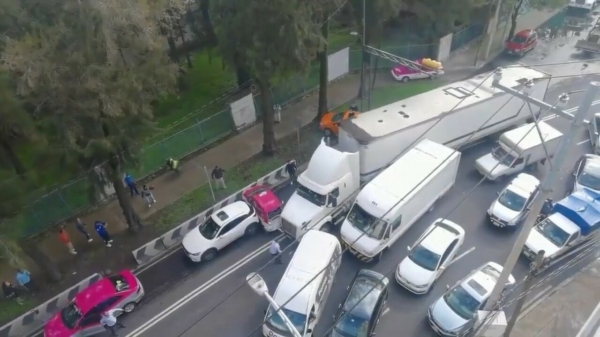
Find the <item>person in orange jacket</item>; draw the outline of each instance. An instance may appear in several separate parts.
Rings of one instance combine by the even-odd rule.
[[[64,226],[60,226],[58,232],[59,236],[59,240],[66,246],[71,254],[76,255],[77,253]]]

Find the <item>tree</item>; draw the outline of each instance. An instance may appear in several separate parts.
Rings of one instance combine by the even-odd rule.
[[[513,0],[512,7],[510,14],[510,27],[507,40],[513,39],[512,38],[515,34],[518,16],[520,15],[524,4],[526,4],[531,8],[556,8],[564,6],[568,3],[564,0],[529,0],[526,2],[523,0]]]
[[[319,119],[327,112],[328,108],[328,99],[327,95],[328,79],[328,44],[327,42],[329,30],[329,21],[327,15],[328,11],[323,11],[322,17],[324,18],[321,24],[321,35],[323,40],[319,49],[318,55],[319,65],[319,90],[317,119],[321,120]]]
[[[20,101],[15,97],[13,88],[10,87],[9,79],[7,73],[0,73],[0,102],[2,102],[0,109],[0,155],[8,160],[15,172],[24,179],[26,172],[26,168],[17,154],[14,147],[20,142],[34,140],[37,134],[33,120],[28,112],[23,107]]]
[[[62,5],[52,18],[45,18],[47,23],[29,31],[23,38],[8,41],[2,62],[3,67],[14,76],[17,86],[17,93],[31,104],[38,107],[42,128],[53,147],[47,151],[46,161],[58,161],[62,168],[76,172],[87,171],[92,184],[91,188],[103,193],[102,185],[109,183],[113,185],[129,229],[134,232],[142,227],[141,219],[132,207],[130,198],[121,181],[125,165],[131,167],[137,163],[136,156],[135,136],[151,127],[152,113],[152,104],[159,96],[173,91],[178,74],[178,66],[171,63],[166,56],[156,26],[151,20],[152,14],[136,2],[115,0],[62,0]],[[43,21],[35,15],[30,18],[38,24]],[[100,167],[103,174],[98,174],[94,167]]]
[[[181,38],[182,44],[186,43],[184,27],[182,20],[187,11],[186,5],[183,1],[175,0],[168,0],[160,18],[158,19],[160,27],[160,33],[167,37],[168,44],[171,58],[175,63],[179,63],[179,52],[176,43],[177,38]],[[188,67],[191,68],[193,67],[189,51],[186,47],[185,51],[185,55]]]
[[[314,21],[311,2],[299,0],[276,0],[266,1],[252,0],[246,1],[223,0],[211,2],[212,11],[219,48],[226,62],[233,67],[248,69],[260,91],[263,125],[263,154],[272,155],[278,150],[274,130],[274,117],[272,96],[270,90],[272,83],[287,78],[290,74],[306,72],[309,68],[310,63],[316,53],[321,35]]]

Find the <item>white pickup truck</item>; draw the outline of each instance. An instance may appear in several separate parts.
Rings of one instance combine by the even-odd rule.
[[[526,241],[522,254],[532,261],[535,258],[539,251],[544,250],[544,264],[546,265],[554,259],[567,252],[590,238],[592,233],[599,227],[600,221],[600,194],[586,189],[572,194],[553,205],[553,212],[548,217],[533,227]]]

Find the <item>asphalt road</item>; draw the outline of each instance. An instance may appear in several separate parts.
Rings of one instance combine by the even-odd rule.
[[[149,294],[142,305],[132,314],[122,320],[128,328],[120,331],[120,336],[165,336],[180,337],[203,336],[222,336],[233,337],[260,336],[260,331],[253,332],[263,320],[267,302],[253,293],[245,284],[245,275],[260,269],[270,260],[265,247],[279,233],[271,233],[239,241],[222,252],[218,258],[206,264],[191,264],[179,249],[137,275]],[[425,319],[427,307],[444,293],[446,284],[452,285],[478,266],[491,260],[503,264],[518,233],[500,230],[487,223],[485,212],[505,184],[484,182],[468,196],[481,177],[474,171],[474,160],[489,151],[493,144],[487,142],[474,145],[463,152],[459,174],[454,188],[392,247],[378,264],[364,264],[350,256],[345,256],[337,276],[324,312],[314,336],[321,337],[333,322],[333,314],[342,300],[347,286],[359,269],[366,267],[388,275],[407,254],[407,249],[433,220],[444,216],[463,226],[467,232],[463,252],[475,246],[475,250],[451,266],[439,279],[435,288],[425,296],[414,296],[395,283],[391,274],[390,295],[387,310],[376,330],[378,336],[404,336],[427,337],[435,335],[427,325]],[[541,46],[518,62],[533,64],[562,62],[578,58],[570,53],[577,37],[556,40]],[[591,151],[586,130],[582,130],[576,139],[577,147],[562,166],[561,179],[554,190],[555,200],[564,196],[574,163],[583,154]],[[546,102],[554,102],[560,93],[585,88],[591,76],[560,81],[554,80],[545,98]],[[542,68],[542,70],[558,75],[593,73],[600,70],[595,64],[583,65],[579,63]],[[531,296],[532,300],[548,291],[586,264],[590,258],[577,263],[546,284],[537,286]],[[260,272],[273,292],[286,266],[268,265]],[[568,122],[560,118],[549,118],[548,122],[563,132],[567,130]],[[513,274],[518,280],[523,279],[529,263],[521,261]],[[293,186],[287,186],[276,192],[283,200],[287,200],[293,191]],[[493,66],[515,63],[514,59],[499,59]],[[582,95],[572,95],[570,106],[577,106]],[[292,241],[286,238],[282,243],[282,249]],[[293,247],[283,260],[287,262],[293,252]],[[567,262],[568,258],[552,267],[554,269]],[[467,196],[466,200],[453,210]],[[596,110],[600,112],[600,104]]]

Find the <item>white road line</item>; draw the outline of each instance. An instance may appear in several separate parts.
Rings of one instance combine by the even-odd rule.
[[[577,145],[582,145],[587,143],[590,142],[590,139],[588,139],[577,143]]]
[[[140,336],[145,332],[157,324],[177,310],[198,296],[205,292],[220,281],[228,276],[267,250],[270,246],[270,242],[260,247],[242,259],[221,272],[211,279],[198,287],[182,298],[152,318],[147,320],[146,322],[127,335],[126,337],[136,337]],[[281,235],[276,238],[276,240],[281,241],[280,239],[286,236]]]
[[[593,329],[596,324],[600,319],[600,302],[586,321],[581,329],[576,336],[577,337],[586,337],[590,334],[592,333],[591,329]]]

